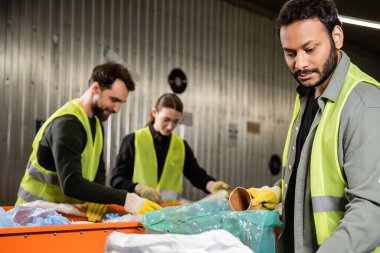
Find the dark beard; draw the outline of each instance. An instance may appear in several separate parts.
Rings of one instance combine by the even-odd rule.
[[[300,85],[302,85],[302,83],[298,81],[298,76],[301,74],[319,73],[321,77],[314,85],[311,86],[314,88],[319,86],[325,82],[331,75],[334,71],[337,65],[338,61],[338,55],[335,48],[334,44],[330,39],[330,53],[328,58],[323,66],[322,73],[316,68],[312,69],[298,70],[293,73],[294,78],[295,78]]]
[[[107,117],[103,114],[104,109],[103,111],[99,106],[98,107],[96,103],[95,102],[93,105],[92,103],[92,110],[95,116],[97,116],[100,121],[103,122],[107,120],[109,118]]]

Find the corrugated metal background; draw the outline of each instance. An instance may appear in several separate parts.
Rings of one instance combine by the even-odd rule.
[[[291,115],[295,85],[286,67],[274,27],[273,20],[219,0],[0,0],[0,106],[3,111],[0,117],[0,204],[14,204],[19,183],[25,169],[36,127],[36,120],[43,120],[68,100],[78,96],[88,87],[88,79],[94,66],[105,61],[104,52],[106,48],[111,48],[139,73],[140,81],[136,91],[131,93],[128,101],[119,114],[113,115],[105,125],[105,158],[108,174],[113,166],[123,136],[143,126],[153,104],[162,93],[171,91],[166,79],[172,68],[183,68],[188,78],[188,86],[186,92],[180,95],[185,105],[185,110],[193,114],[193,127],[180,125],[176,131],[188,141],[200,163],[210,174],[235,186],[249,186],[273,183],[280,176],[272,177],[267,167],[268,160],[273,153],[281,154],[286,132]],[[196,199],[204,196],[202,192],[192,187],[185,181],[185,198]],[[260,122],[260,134],[247,133],[247,121]],[[231,124],[237,131],[236,143],[228,137]]]

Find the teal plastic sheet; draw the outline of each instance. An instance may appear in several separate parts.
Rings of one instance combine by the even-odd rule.
[[[274,232],[274,226],[284,226],[279,219],[279,215],[278,211],[259,210],[255,211],[251,210],[247,211],[232,211],[226,199],[212,200],[214,201],[201,202],[182,206],[168,207],[161,210],[150,212],[144,215],[142,222],[146,228],[148,232],[160,232],[184,234],[196,234],[207,231],[218,229],[223,229],[231,233],[237,237],[246,245],[252,249],[256,253],[275,253],[275,246],[276,240]]]

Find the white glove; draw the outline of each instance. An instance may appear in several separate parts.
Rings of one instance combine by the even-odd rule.
[[[124,208],[127,212],[134,214],[144,214],[151,211],[155,210],[159,210],[163,208],[159,205],[147,199],[141,197],[134,193],[128,193],[126,197]]]

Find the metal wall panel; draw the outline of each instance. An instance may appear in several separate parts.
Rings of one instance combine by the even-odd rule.
[[[6,62],[6,58],[10,56],[6,54],[6,45],[8,41],[6,35],[8,22],[7,21],[7,2],[3,0],[0,0],[0,92],[0,108],[4,108],[4,112],[0,117],[0,177],[0,198],[4,203],[5,199],[5,193],[10,192],[7,191],[8,183],[7,185],[9,169],[8,170],[6,166],[6,161],[8,160],[8,156],[7,151],[8,151],[7,140],[8,119],[7,118],[9,114],[8,109],[9,105],[8,96],[8,83],[6,75],[7,67],[5,64]]]
[[[112,116],[105,125],[105,145],[104,154],[109,178],[121,140],[125,135],[144,126],[147,116],[158,97],[165,92],[171,92],[167,79],[170,70],[178,67],[184,70],[188,78],[188,86],[186,92],[180,95],[185,105],[185,111],[193,113],[193,126],[180,125],[176,130],[191,146],[199,162],[210,174],[235,186],[255,186],[272,183],[279,178],[271,175],[267,167],[268,158],[274,153],[281,154],[286,133],[292,110],[295,85],[286,67],[274,27],[273,20],[219,0],[10,0],[0,0],[0,104],[3,111],[0,121],[0,204],[14,204],[20,180],[24,173],[35,131],[35,121],[45,119],[68,100],[80,96],[87,87],[90,74],[94,66],[105,61],[104,49],[110,48],[114,51],[139,73],[140,79],[136,91],[130,94],[128,101],[119,114]],[[184,181],[184,197],[191,199],[199,199],[205,194]],[[260,134],[253,134],[247,132],[247,121],[260,122]],[[231,124],[237,131],[236,143],[230,140],[229,134]],[[371,58],[361,57],[369,66]]]

